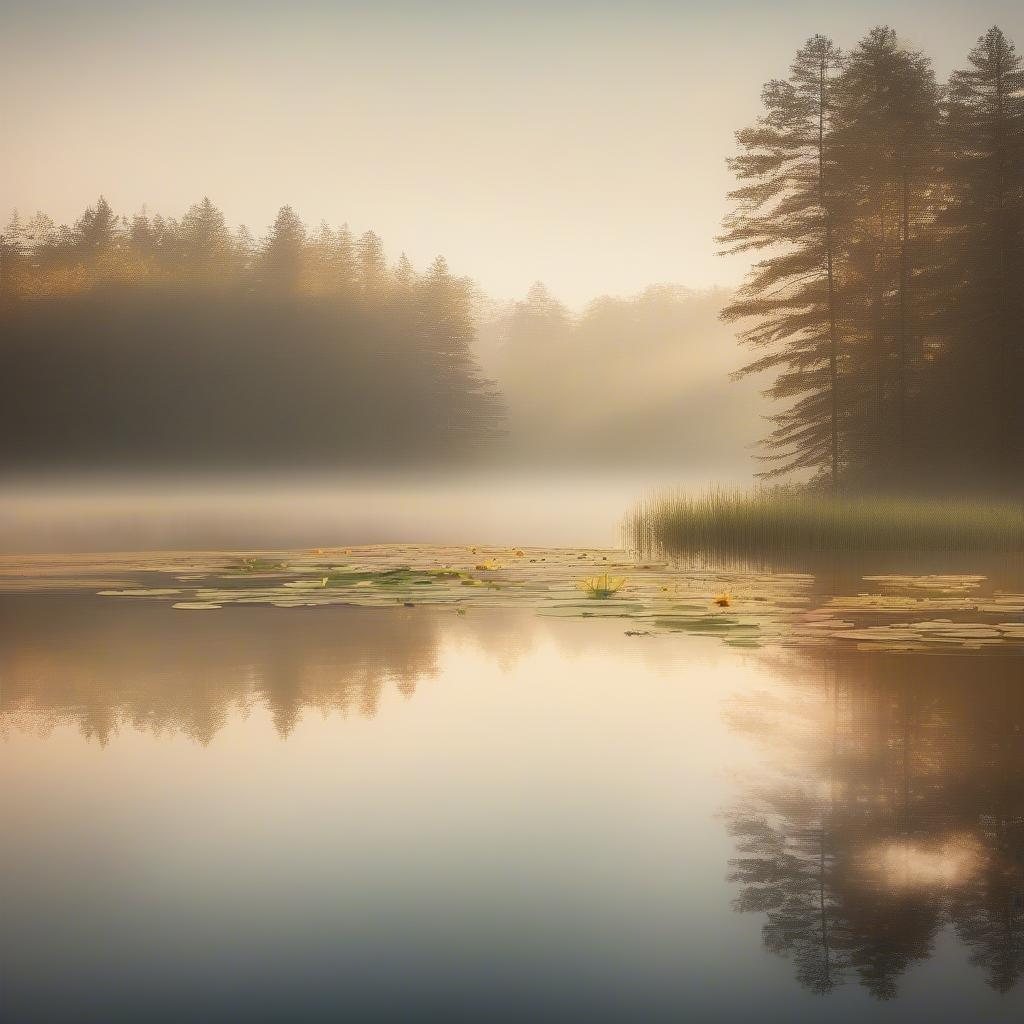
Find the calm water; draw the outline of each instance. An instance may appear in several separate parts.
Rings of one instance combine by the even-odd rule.
[[[60,590],[0,596],[0,960],[3,1021],[494,1019],[753,1021],[1020,1021],[1024,999],[1024,658],[1010,650],[941,654],[729,649],[712,638],[674,635],[626,637],[622,621],[546,619],[526,609],[480,609],[463,617],[432,608],[233,608],[202,614]]]

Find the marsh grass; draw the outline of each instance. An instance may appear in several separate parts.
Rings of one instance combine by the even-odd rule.
[[[627,542],[642,552],[658,551],[722,559],[757,560],[778,555],[803,553],[914,552],[1004,552],[1018,554],[1024,549],[1024,505],[977,502],[964,500],[924,500],[876,497],[834,498],[796,490],[733,491],[713,490],[697,495],[675,492],[657,494],[643,500],[624,523]]]

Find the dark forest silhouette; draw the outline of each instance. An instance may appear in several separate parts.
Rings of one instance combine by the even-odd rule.
[[[463,453],[493,436],[500,426],[501,404],[475,363],[471,284],[452,275],[441,257],[420,275],[404,256],[389,268],[381,241],[371,230],[354,241],[346,227],[308,232],[291,207],[283,206],[266,238],[255,244],[244,228],[232,233],[209,198],[193,206],[180,221],[142,215],[121,219],[102,197],[71,228],[55,226],[43,213],[24,223],[15,215],[0,239],[0,317],[3,323],[0,373],[7,387],[0,411],[0,461],[10,464],[65,463],[69,465],[259,463],[294,465],[445,457]]]
[[[764,114],[736,137],[741,151],[730,163],[739,183],[721,241],[728,252],[768,250],[723,316],[744,326],[742,337],[760,353],[749,369],[776,373],[770,396],[786,404],[766,442],[769,475],[803,470],[833,489],[891,489],[928,481],[972,487],[1019,487],[1024,440],[1024,72],[1012,44],[997,27],[989,30],[943,87],[937,82],[928,57],[906,48],[890,28],[875,28],[847,55],[825,37],[815,36],[797,53],[788,79],[769,82],[763,89]]]

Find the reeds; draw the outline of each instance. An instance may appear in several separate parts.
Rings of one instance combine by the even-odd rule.
[[[644,499],[625,521],[626,540],[637,550],[700,555],[712,558],[757,559],[778,554],[866,552],[1021,552],[1024,548],[1024,505],[952,499],[940,500],[876,497],[831,497],[804,491],[778,489],[749,492],[713,489],[697,496],[681,492],[662,493]]]

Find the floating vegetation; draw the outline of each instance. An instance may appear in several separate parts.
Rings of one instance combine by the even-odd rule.
[[[181,588],[162,588],[148,589],[134,588],[136,589],[104,590],[97,592],[101,596],[145,597],[164,597],[170,595],[175,595],[181,593]]]
[[[977,590],[987,578],[981,575],[928,575],[922,576],[900,575],[863,576],[865,582],[873,583],[888,589],[905,589],[954,593]]]
[[[644,500],[625,522],[626,535],[637,550],[688,554],[710,559],[758,559],[785,554],[819,552],[838,554],[846,552],[1024,552],[1024,507],[1020,504],[992,504],[955,500],[938,501],[880,498],[836,498],[790,489],[768,489],[752,492],[714,490],[698,495],[672,491]]]
[[[606,599],[612,596],[622,589],[626,582],[626,577],[612,576],[606,573],[598,576],[587,577],[577,581],[577,587],[591,598],[598,599]]]
[[[265,573],[276,573],[287,569],[287,563],[280,561],[274,561],[255,556],[249,556],[241,559],[232,566],[231,570],[238,573],[250,574]]]
[[[240,573],[238,556],[154,554],[0,559],[0,591],[84,590],[122,601],[166,602],[175,609],[230,613],[232,608],[249,605],[283,609],[352,605],[396,609],[446,608],[462,616],[470,608],[529,608],[546,617],[625,619],[631,637],[659,634],[712,637],[732,647],[837,645],[870,650],[953,650],[1024,649],[1024,593],[999,589],[983,575],[873,575],[857,577],[845,592],[832,592],[811,574],[694,567],[639,560],[617,550],[542,549],[502,567],[499,549],[381,544],[359,548],[266,553],[244,560],[258,569]],[[582,553],[608,571],[582,579],[578,575]]]

